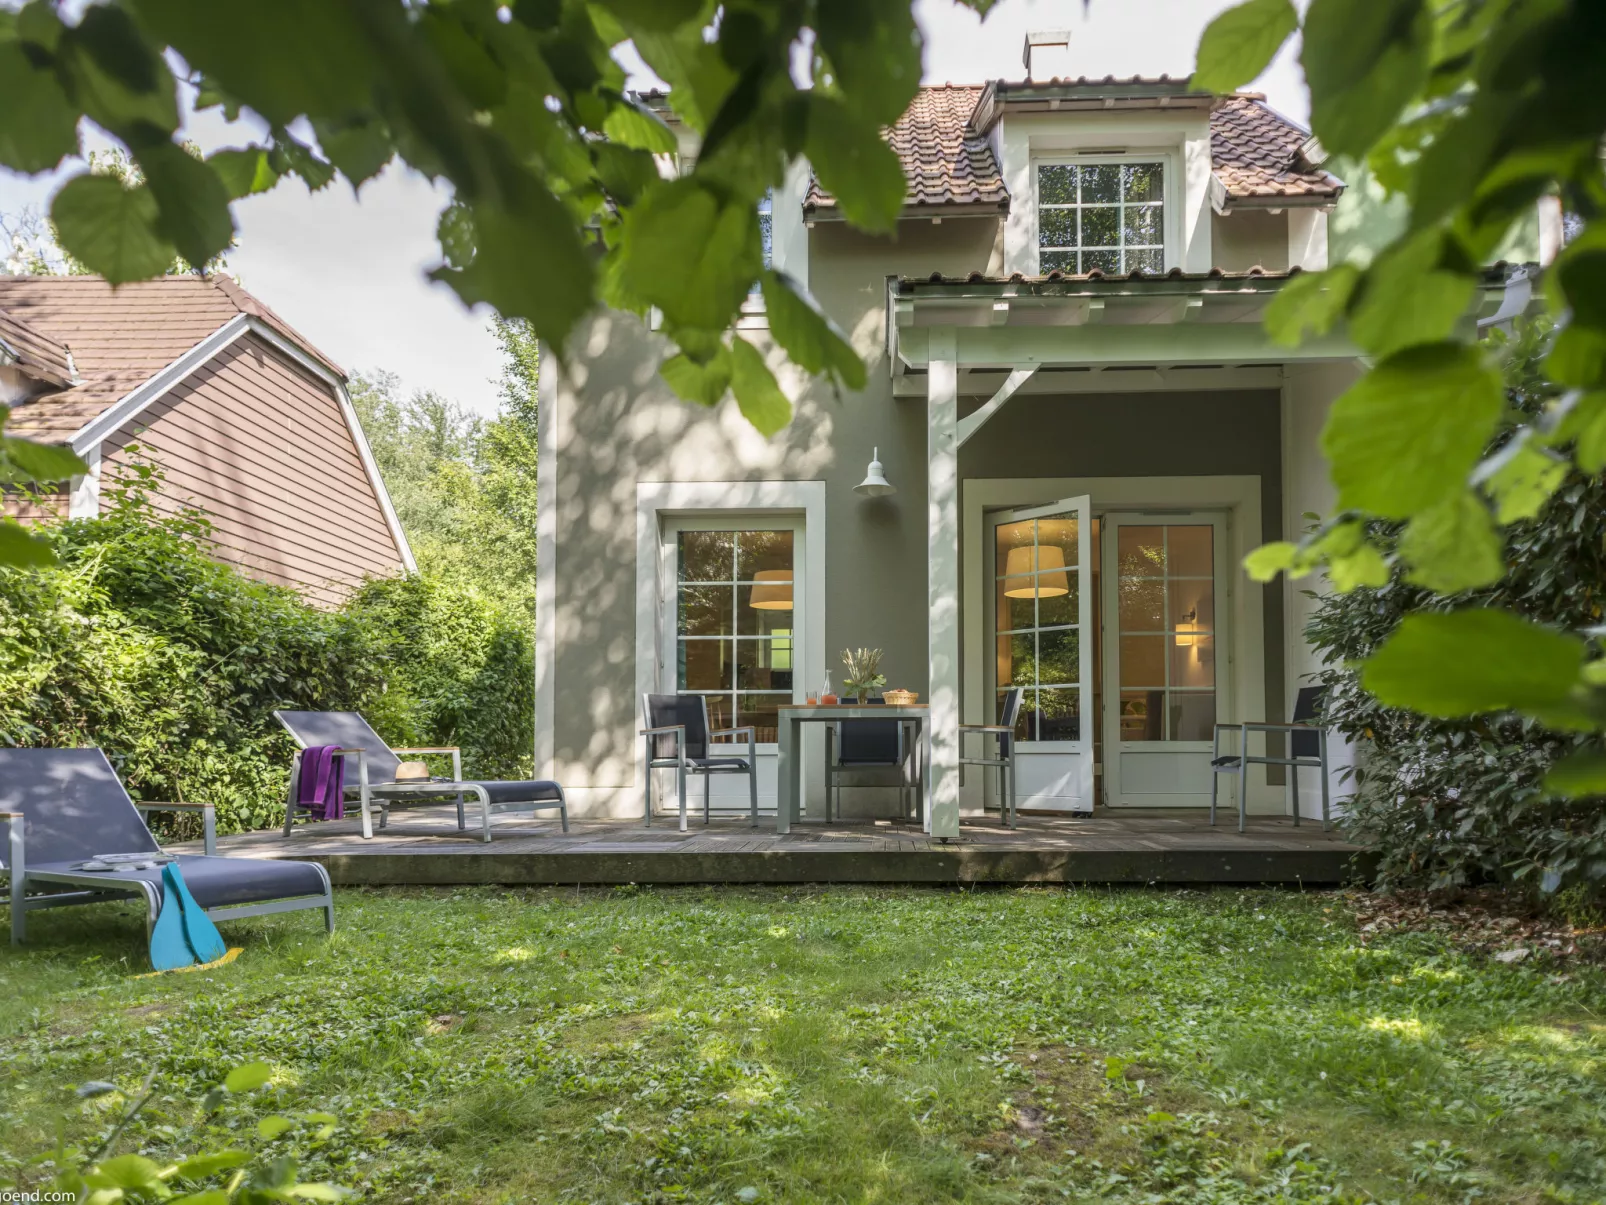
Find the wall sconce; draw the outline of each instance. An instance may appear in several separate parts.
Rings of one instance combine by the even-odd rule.
[[[885,478],[882,464],[879,460],[879,450],[875,447],[872,459],[868,466],[867,475],[864,481],[854,487],[854,492],[864,497],[874,498],[888,496],[896,492],[896,488]]]
[[[1197,620],[1197,611],[1196,606],[1180,618],[1176,628],[1175,645],[1179,648],[1193,648],[1196,643],[1196,633],[1201,630]]]

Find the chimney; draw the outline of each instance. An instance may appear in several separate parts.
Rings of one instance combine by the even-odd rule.
[[[1026,35],[1023,53],[1023,60],[1029,81],[1042,82],[1054,78],[1070,79],[1074,76],[1071,69],[1069,48],[1070,30],[1047,30],[1030,32]]]

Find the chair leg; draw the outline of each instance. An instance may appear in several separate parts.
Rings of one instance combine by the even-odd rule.
[[[465,809],[464,795],[460,793],[456,796],[457,826],[460,832],[466,828]]]
[[[748,775],[750,788],[750,827],[757,828],[759,823],[758,814],[756,776],[756,757],[752,757],[749,762]]]
[[[644,827],[650,827],[652,814],[652,790],[653,770],[651,764],[652,759],[651,755],[652,747],[651,738],[647,739],[646,746],[644,800]]]
[[[1214,765],[1212,771],[1212,786],[1209,813],[1209,825],[1213,827],[1216,823],[1216,819],[1220,774]]]
[[[1240,760],[1238,791],[1238,801],[1239,820],[1238,829],[1240,833],[1246,831],[1247,807],[1247,754]]]
[[[1330,800],[1329,771],[1325,730],[1321,730],[1318,735],[1319,746],[1318,771],[1320,776],[1323,831],[1328,831],[1330,824]]]
[[[492,839],[491,825],[492,813],[492,807],[488,792],[481,786],[475,790],[480,799],[481,805],[482,833],[481,842],[489,843]]]
[[[1293,823],[1296,827],[1300,825],[1301,819],[1300,797],[1298,783],[1298,767],[1294,765],[1289,765],[1290,790],[1292,801]]]
[[[688,807],[686,768],[683,760],[677,768],[678,809],[679,813],[679,831],[684,832],[688,831],[687,811]]]
[[[1009,803],[1012,829],[1018,828],[1018,799],[1017,766],[1013,750],[1007,759],[1007,794]]]
[[[825,725],[824,748],[825,753],[824,768],[824,792],[825,824],[830,825],[832,818],[832,798],[834,783],[832,771],[833,737],[833,731],[831,725]]]
[[[560,813],[561,829],[564,834],[568,833],[569,829],[569,824],[566,805],[566,796],[560,785],[558,789],[560,805],[559,809]]]
[[[703,774],[704,786],[704,799],[705,827],[710,824],[711,816],[711,774]]]

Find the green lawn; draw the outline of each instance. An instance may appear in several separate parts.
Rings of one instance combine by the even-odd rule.
[[[0,1183],[18,1175],[17,1161],[52,1147],[63,1116],[68,1140],[89,1145],[117,1112],[118,1095],[78,1102],[73,1085],[105,1079],[133,1092],[150,1066],[159,1069],[158,1096],[118,1149],[162,1157],[196,1114],[194,1101],[236,1064],[263,1059],[277,1070],[272,1086],[224,1104],[205,1142],[266,1148],[253,1129],[261,1114],[326,1109],[340,1119],[327,1138],[302,1124],[275,1141],[304,1158],[303,1176],[352,1186],[370,1201],[1009,1202],[1606,1201],[1606,975],[1594,968],[1492,964],[1419,934],[1360,941],[1343,897],[1323,894],[1066,890],[648,889],[342,892],[337,936],[326,941],[315,912],[237,923],[224,934],[245,951],[232,967],[142,979],[141,929],[132,909],[112,905],[33,917],[31,946],[0,956]]]

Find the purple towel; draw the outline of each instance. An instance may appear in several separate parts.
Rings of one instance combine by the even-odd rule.
[[[344,814],[343,786],[344,768],[343,758],[337,751],[340,746],[314,746],[304,749],[301,753],[298,806],[312,811],[317,818],[328,820],[342,818]]]

